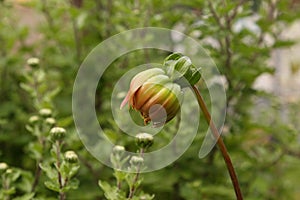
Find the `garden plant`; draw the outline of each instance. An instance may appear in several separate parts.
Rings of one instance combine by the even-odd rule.
[[[299,77],[299,59],[292,57],[293,61],[282,67],[282,60],[288,59],[289,55],[280,53],[295,47],[300,40],[288,36],[298,34],[287,30],[299,24],[300,4],[298,0],[216,0],[166,1],[150,0],[105,0],[1,0],[0,5],[0,195],[0,200],[65,200],[69,199],[96,200],[104,199],[115,200],[132,200],[169,199],[174,200],[239,199],[260,200],[299,199],[300,159],[299,125],[300,101],[299,94],[282,81],[291,82]],[[92,70],[104,69],[105,60],[99,59],[129,47],[143,45],[135,42],[139,37],[145,38],[145,43],[152,41],[162,49],[141,48],[126,52],[111,62],[98,79],[94,94],[83,93],[82,97],[92,99],[97,125],[102,128],[102,133],[92,132],[95,136],[104,138],[112,144],[111,149],[99,145],[92,149],[85,144],[90,130],[81,130],[76,121],[78,112],[84,116],[86,103],[74,98],[75,92],[86,88],[76,88],[76,81],[84,66],[93,63]],[[106,51],[101,55],[96,54],[98,46],[113,38],[124,36],[132,30],[153,30],[170,31],[168,39],[148,37],[146,31],[104,47]],[[179,135],[183,138],[170,145],[171,153],[177,159],[163,155],[152,162],[148,156],[168,146]],[[272,77],[272,91],[256,87],[261,77]],[[181,45],[184,38],[191,38],[193,45],[188,46]],[[94,121],[87,117],[84,121],[89,128],[94,127]],[[192,54],[196,51],[193,44],[201,46],[201,55]],[[137,129],[128,125],[129,121],[135,122]],[[286,69],[291,78],[287,78],[282,69]],[[81,110],[74,112],[76,105],[81,105]],[[90,55],[98,56],[90,63]],[[107,155],[104,163],[99,157]],[[285,91],[291,91],[287,97],[283,95]],[[208,151],[201,154],[202,147]],[[196,128],[195,136],[190,134]],[[207,147],[205,141],[211,141]],[[164,49],[167,43],[169,50]],[[189,145],[183,146],[187,140]]]

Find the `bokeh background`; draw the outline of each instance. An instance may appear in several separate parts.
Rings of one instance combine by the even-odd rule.
[[[223,136],[237,172],[245,199],[251,200],[300,199],[300,134],[300,56],[300,0],[237,0],[231,1],[219,0],[215,1],[197,0],[186,1],[172,0],[127,0],[0,0],[0,161],[18,169],[28,176],[29,183],[33,179],[36,162],[29,145],[36,139],[26,129],[30,116],[37,114],[41,108],[51,108],[54,112],[58,125],[66,128],[68,133],[65,142],[65,149],[73,149],[78,153],[81,167],[77,177],[80,182],[79,188],[68,193],[68,199],[104,199],[103,192],[98,185],[98,180],[104,180],[114,185],[113,170],[103,165],[92,157],[82,144],[76,133],[72,116],[72,90],[74,79],[82,61],[97,44],[119,32],[134,28],[154,26],[177,30],[195,39],[206,48],[222,74],[221,80],[225,83],[227,96],[227,113]],[[194,199],[234,199],[234,192],[223,160],[217,147],[204,159],[198,159],[197,155],[208,126],[203,122],[196,139],[183,156],[177,161],[164,169],[145,174],[141,189],[150,194],[155,194],[155,199],[189,200]],[[99,118],[99,122],[105,129],[107,135],[116,144],[122,145],[130,150],[135,151],[134,141],[128,137],[124,139],[122,131],[114,123],[110,109],[110,98],[114,85],[123,74],[137,65],[152,62],[161,63],[168,53],[149,49],[134,52],[123,56],[114,62],[100,80],[96,96],[96,108]],[[32,57],[39,58],[41,72],[38,79],[39,87],[29,80],[32,69],[25,61]],[[176,122],[172,122],[155,140],[154,149],[171,139],[176,128]],[[35,199],[49,199],[57,197],[43,185],[44,175],[42,174]],[[28,191],[21,180],[16,180],[16,191],[11,198],[24,194]],[[207,85],[200,81],[197,85],[203,92],[205,99],[210,103]],[[217,80],[211,80],[212,84],[218,84]],[[174,37],[175,41],[181,39]]]

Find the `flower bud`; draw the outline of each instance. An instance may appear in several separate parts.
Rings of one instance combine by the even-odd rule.
[[[43,108],[45,109],[41,109],[39,112],[39,114],[43,117],[48,118],[46,117],[51,117],[52,113],[52,110],[47,108]]]
[[[46,118],[45,123],[50,126],[52,127],[53,126],[56,124],[56,120],[54,118],[50,117],[51,118]]]
[[[28,65],[34,68],[35,66],[36,68],[39,64],[39,59],[34,57],[32,57],[28,59],[27,62]]]
[[[8,174],[12,174],[13,172],[13,170],[11,169],[7,169],[5,173]]]
[[[169,121],[175,117],[180,108],[180,102],[182,95],[181,89],[179,85],[173,82],[166,74],[164,70],[157,68],[153,68],[139,73],[133,78],[130,84],[130,88],[127,94],[120,107],[123,108],[127,102],[134,109],[140,112],[144,120],[144,124],[147,125],[151,120],[155,126],[160,126]]]
[[[70,163],[77,163],[78,162],[78,158],[77,154],[73,151],[68,151],[64,153],[65,157],[65,160]]]
[[[138,147],[143,148],[148,148],[153,145],[154,140],[153,136],[147,133],[140,133],[136,135],[136,142],[138,146]]]
[[[201,68],[198,68],[193,65],[189,57],[183,55],[179,53],[173,53],[166,58],[164,62],[164,66],[167,67],[167,73],[174,82],[179,84],[182,87],[187,87],[195,84],[199,81],[201,77],[201,73],[200,72]]]
[[[130,160],[131,161],[129,161],[132,166],[138,166],[142,164],[143,164],[144,160],[142,157],[136,156],[132,156]]]
[[[37,123],[39,121],[39,117],[35,115],[33,117],[32,115],[29,119],[29,123],[33,125]]]
[[[125,148],[123,146],[117,145],[113,147],[113,153],[118,154],[122,154],[125,150]]]
[[[64,128],[59,127],[55,127],[51,129],[50,132],[50,136],[52,141],[55,141],[63,139],[65,137],[66,131]]]
[[[0,171],[3,171],[7,169],[8,167],[8,166],[5,162],[1,162],[0,165]]]

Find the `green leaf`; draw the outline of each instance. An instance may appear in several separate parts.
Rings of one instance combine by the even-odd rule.
[[[35,195],[35,193],[30,193],[26,194],[22,196],[14,198],[13,200],[32,200]]]
[[[54,191],[59,192],[60,192],[60,187],[58,183],[53,181],[45,181],[44,183],[47,188]]]
[[[29,85],[24,83],[20,83],[20,87],[30,94],[33,94],[35,92],[33,88]]]
[[[43,146],[38,142],[32,142],[30,143],[29,143],[28,147],[31,154],[31,157],[38,160],[38,159],[42,158],[43,148]]]
[[[51,165],[45,164],[44,163],[39,165],[44,172],[46,173],[47,177],[51,180],[56,180],[57,178],[57,171],[50,166]]]
[[[124,193],[119,190],[118,189],[118,188],[114,186],[111,186],[106,182],[98,180],[100,181],[98,183],[99,185],[102,189],[104,191],[105,197],[109,200],[126,200],[126,198],[124,194]]]
[[[67,162],[63,161],[60,168],[60,172],[62,173],[63,177],[67,177],[70,178],[74,176],[78,171],[80,167],[80,165],[76,164],[71,164]]]
[[[15,194],[16,190],[15,187],[12,187],[8,189],[2,189],[3,193],[6,195],[11,195]]]
[[[273,46],[273,48],[282,48],[289,47],[295,44],[295,41],[289,40],[278,40],[280,41],[276,41]]]
[[[70,180],[69,180],[68,184],[61,190],[64,192],[66,192],[70,190],[71,189],[76,190],[78,188],[79,184],[79,180],[75,178]]]

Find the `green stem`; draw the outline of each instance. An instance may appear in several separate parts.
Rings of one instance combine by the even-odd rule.
[[[196,86],[192,86],[192,88],[197,98],[199,106],[204,114],[206,120],[209,125],[212,132],[217,141],[218,146],[221,152],[227,167],[235,192],[237,200],[243,200],[243,197],[241,192],[240,187],[237,176],[235,171],[231,160],[226,147],[220,134],[217,128],[214,123],[211,119],[211,116],[205,103],[200,93],[200,92]]]
[[[136,173],[133,181],[131,185],[130,190],[128,197],[128,199],[132,199],[137,188],[135,186],[136,182],[139,180],[140,172],[141,165],[140,163],[137,169],[137,173]],[[140,151],[140,155],[143,159],[144,154],[144,150],[142,147]]]
[[[62,190],[64,186],[62,180],[62,176],[60,170],[61,162],[60,162],[61,146],[61,141],[56,141],[56,147],[57,153],[56,151],[57,157],[56,163],[57,167],[57,171],[58,179],[60,190]],[[62,192],[59,192],[59,199],[61,200],[65,200],[66,196],[64,192],[60,191]]]

